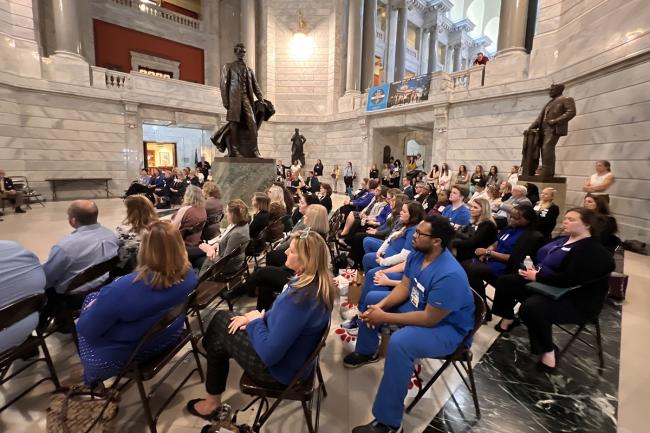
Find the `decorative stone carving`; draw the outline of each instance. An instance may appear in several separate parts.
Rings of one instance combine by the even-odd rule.
[[[141,53],[133,51],[130,51],[131,61],[131,70],[138,72],[140,67],[144,67],[150,69],[163,72],[169,72],[172,76],[173,79],[178,79],[180,74],[180,62],[166,59]]]

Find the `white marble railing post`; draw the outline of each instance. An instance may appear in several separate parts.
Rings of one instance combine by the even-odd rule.
[[[375,52],[376,25],[377,15],[377,0],[364,0],[363,17],[363,43],[362,48],[363,52],[363,56],[361,72],[361,91],[364,91],[373,85],[374,72]]]
[[[353,93],[359,93],[361,89],[361,59],[362,46],[363,6],[363,0],[349,0],[349,9],[347,51],[346,74],[346,94]]]

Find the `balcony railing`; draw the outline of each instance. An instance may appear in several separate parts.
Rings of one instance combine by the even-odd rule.
[[[129,88],[133,88],[132,87],[131,75],[125,73],[109,70],[103,70],[99,73],[104,72],[104,79],[107,89],[116,89],[120,90]]]
[[[465,89],[469,88],[470,84],[470,72],[471,71],[467,70],[462,71],[450,74],[452,85],[452,89],[459,89],[463,88]]]
[[[173,12],[164,8],[149,4],[143,3],[137,0],[110,0],[115,4],[135,9],[152,16],[190,28],[197,30],[201,29],[200,28],[201,21],[184,15]]]
[[[417,59],[418,57],[418,51],[412,48],[408,47],[406,47],[406,53],[410,56]]]

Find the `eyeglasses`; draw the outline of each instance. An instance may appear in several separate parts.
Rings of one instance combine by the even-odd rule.
[[[438,238],[435,235],[431,234],[424,233],[422,232],[418,229],[415,230],[415,235],[420,236],[425,236],[433,238]]]

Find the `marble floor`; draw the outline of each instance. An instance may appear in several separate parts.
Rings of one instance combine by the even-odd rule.
[[[647,431],[643,412],[650,400],[650,371],[646,366],[650,353],[646,332],[650,325],[650,292],[644,289],[650,285],[650,257],[626,253],[625,271],[630,277],[627,300],[622,306],[620,341],[620,371],[618,381],[618,413],[611,421],[611,427],[600,431],[612,431],[616,427],[620,433],[639,433]],[[354,347],[352,339],[336,330],[341,319],[335,314],[335,321],[321,363],[329,394],[322,404],[320,432],[349,432],[352,427],[369,421],[371,417],[369,410],[383,369],[382,361],[353,371],[342,368],[341,359]],[[65,213],[68,202],[47,202],[45,209],[37,205],[25,215],[7,214],[0,224],[0,239],[16,240],[44,261],[51,245],[70,232]],[[410,414],[404,417],[405,433],[421,432],[449,409],[450,395],[455,392],[456,401],[463,401],[463,389],[455,371],[450,369]],[[45,411],[53,385],[45,383],[0,415],[0,432],[45,432]],[[196,374],[175,398],[158,422],[158,431],[180,433],[198,432],[204,421],[190,415],[184,410],[185,401],[203,395],[203,387]],[[512,350],[513,342],[501,338],[496,341],[496,332],[488,325],[478,331],[473,347],[478,376],[485,377],[484,394],[492,395],[488,376],[482,376],[481,370],[490,364],[496,353]],[[63,383],[74,383],[80,380],[81,369],[69,337],[56,334],[46,340]],[[135,387],[130,387],[124,392],[119,414],[118,431],[133,433],[147,432]],[[268,432],[306,432],[299,403],[282,404],[263,429]],[[561,428],[539,425],[524,429],[517,424],[501,423],[479,431],[519,432],[591,431],[588,424],[560,424]],[[122,201],[118,199],[97,200],[100,211],[100,222],[109,227],[115,227],[124,216]],[[234,363],[225,399],[236,409],[250,400],[238,393],[239,370]],[[41,367],[35,367],[27,372],[23,377],[0,389],[0,403],[23,385],[41,377]],[[509,412],[498,407],[491,411],[485,406],[484,416],[487,420],[513,416],[527,416],[528,411],[545,410],[531,406],[522,407],[522,412]],[[443,425],[442,429],[426,431],[469,431],[473,429],[471,421],[473,414],[470,410],[467,425]],[[162,402],[173,384],[173,380],[182,376],[182,370],[171,378],[171,384],[162,386],[156,402]],[[438,362],[421,362],[424,377],[429,377]],[[562,371],[557,380],[564,383],[573,382],[573,370]],[[252,420],[252,411],[239,418],[239,422]],[[245,310],[251,307],[251,302],[244,302],[236,307]],[[193,363],[189,362],[180,369],[188,372]],[[343,200],[339,195],[334,201],[335,206]],[[612,352],[605,362],[614,361]],[[616,380],[612,379],[613,393],[616,389]],[[409,396],[414,395],[416,388],[412,387]]]

